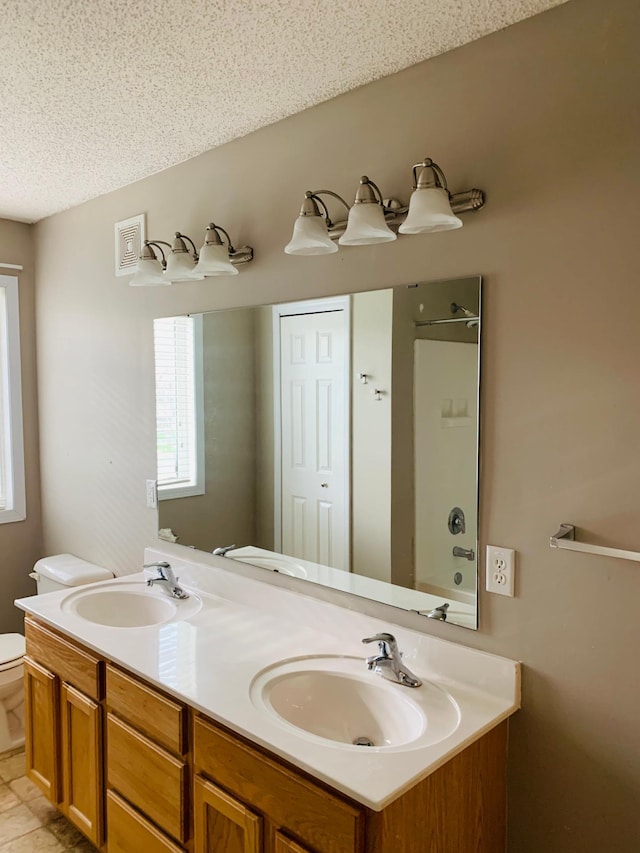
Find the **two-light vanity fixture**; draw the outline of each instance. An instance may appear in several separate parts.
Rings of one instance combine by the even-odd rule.
[[[478,189],[452,194],[448,189],[446,178],[441,168],[429,158],[413,166],[413,190],[408,207],[396,199],[384,199],[378,186],[366,176],[362,176],[353,207],[332,190],[307,191],[298,217],[295,222],[292,239],[284,249],[285,253],[296,255],[317,255],[338,252],[337,244],[350,246],[367,245],[397,240],[396,230],[402,234],[415,234],[456,229],[464,225],[457,214],[481,209],[485,202],[484,192]],[[332,221],[321,195],[328,195],[339,200],[348,212],[347,220]]]
[[[177,231],[172,244],[161,240],[145,240],[138,263],[136,272],[130,282],[130,286],[145,286],[168,285],[178,281],[200,280],[213,276],[237,275],[237,265],[247,263],[253,259],[253,250],[249,245],[236,250],[232,244],[227,231],[220,226],[210,223],[206,228],[204,244],[198,252],[192,239]],[[167,258],[162,246],[167,246],[170,250]],[[157,256],[154,247],[160,252],[161,260]],[[220,233],[226,238],[226,244],[222,241]],[[185,241],[191,245],[189,249]]]

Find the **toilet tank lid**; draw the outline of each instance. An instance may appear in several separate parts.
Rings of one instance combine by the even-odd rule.
[[[37,561],[34,567],[35,572],[65,586],[75,586],[109,579],[113,577],[113,573],[108,570],[70,554],[60,554],[43,558]]]
[[[7,663],[17,660],[23,657],[26,649],[25,644],[25,639],[23,635],[16,633],[9,633],[7,634],[0,634],[0,666]]]

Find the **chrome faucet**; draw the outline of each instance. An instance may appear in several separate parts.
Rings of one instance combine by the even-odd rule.
[[[157,568],[158,572],[157,577],[148,579],[147,586],[152,586],[159,583],[171,597],[179,599],[186,599],[190,595],[182,589],[178,583],[179,579],[174,574],[170,564],[165,561],[161,561],[143,565],[143,568]]]
[[[447,617],[447,612],[450,605],[447,601],[441,605],[427,612],[426,615],[429,618],[435,619],[441,621],[446,621]]]
[[[466,549],[458,546],[454,546],[452,550],[452,554],[456,557],[460,557],[471,561],[475,560],[475,553],[473,549]]]
[[[216,547],[212,552],[213,555],[225,557],[228,551],[234,550],[236,547],[235,543],[232,545],[228,546]]]
[[[369,670],[373,670],[378,674],[388,679],[413,688],[418,687],[423,683],[402,663],[402,656],[398,649],[395,637],[388,633],[383,632],[374,636],[362,639],[363,643],[379,642],[379,654],[367,658],[366,662]]]

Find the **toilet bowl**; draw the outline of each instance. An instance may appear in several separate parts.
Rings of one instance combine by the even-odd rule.
[[[22,746],[24,742],[24,710],[23,657],[25,653],[25,639],[20,633],[0,634],[0,754]],[[37,594],[41,594],[113,578],[113,574],[108,570],[69,554],[61,554],[39,560],[30,576],[37,581]]]
[[[21,746],[24,742],[23,683],[23,665],[22,661],[25,650],[25,639],[20,633],[0,634],[0,753]]]

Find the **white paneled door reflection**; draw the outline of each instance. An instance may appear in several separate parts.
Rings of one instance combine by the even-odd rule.
[[[342,569],[349,569],[347,528],[349,521],[346,497],[348,470],[348,434],[345,395],[347,345],[343,310],[281,317],[280,338],[282,472],[282,550],[285,554]]]

